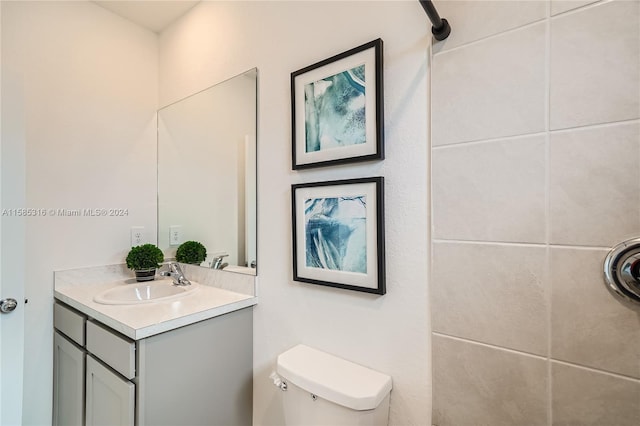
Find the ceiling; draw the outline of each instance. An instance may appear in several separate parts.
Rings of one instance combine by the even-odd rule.
[[[201,1],[177,0],[163,0],[159,1],[135,0],[114,0],[102,1],[94,0],[93,2],[133,22],[154,32],[159,33],[172,23]]]

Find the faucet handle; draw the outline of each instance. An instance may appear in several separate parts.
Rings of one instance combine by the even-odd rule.
[[[180,275],[182,272],[178,264],[174,262],[170,262],[161,266],[161,268],[165,266],[166,266],[167,270],[165,271],[160,271],[160,275],[163,276],[172,276],[179,273]]]
[[[158,270],[163,277],[167,277],[171,275],[172,272],[174,272],[174,269],[172,268],[173,262],[168,262],[160,266],[160,268],[158,268]],[[166,267],[167,269],[168,270],[164,271],[161,269],[163,268]]]
[[[212,257],[211,268],[214,269],[222,269],[223,267],[223,258],[229,256],[229,254],[227,253],[220,253]]]
[[[164,264],[162,264],[158,270],[160,275],[163,276],[170,276],[171,272],[170,264],[168,263]],[[165,268],[166,266],[167,270],[162,270],[162,268]]]
[[[180,266],[179,263],[175,262],[170,262],[169,265],[169,270],[174,273],[177,273],[182,274],[182,271]]]
[[[183,286],[191,284],[189,280],[185,278],[184,273],[183,273],[179,264],[175,262],[170,262],[166,265],[168,269],[167,271],[161,271],[160,275],[164,276],[173,277],[173,285],[179,285]]]

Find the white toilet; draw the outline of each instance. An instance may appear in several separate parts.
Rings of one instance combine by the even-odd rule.
[[[389,401],[392,382],[391,377],[373,370],[303,345],[299,345],[277,356],[277,373],[282,377],[283,401],[286,426],[384,426],[388,425]]]

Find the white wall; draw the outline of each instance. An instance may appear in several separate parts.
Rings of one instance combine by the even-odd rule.
[[[133,225],[144,225],[151,241],[155,241],[156,218],[155,167],[156,160],[155,111],[157,107],[157,36],[89,2],[4,2],[2,17],[2,66],[11,69],[20,81],[24,92],[2,90],[3,109],[24,105],[24,140],[3,139],[3,149],[23,150],[25,154],[25,205],[2,207],[63,208],[127,208],[129,215],[122,217],[40,217],[26,219],[26,266],[25,293],[29,301],[25,308],[24,424],[47,424],[51,422],[52,331],[53,270],[122,262],[129,248],[129,228]],[[2,223],[5,230],[12,225],[8,220]]]
[[[427,19],[418,2],[204,2],[160,36],[160,104],[165,105],[257,65],[259,74],[258,179],[259,303],[255,311],[254,334],[254,424],[282,424],[280,393],[268,380],[278,354],[296,344],[303,343],[390,374],[394,381],[391,405],[391,423],[397,425],[430,424],[429,316],[427,307],[428,219],[428,64],[430,36]],[[386,161],[297,172],[291,172],[290,73],[305,66],[379,37],[384,40]],[[387,295],[381,297],[293,282],[292,277],[290,184],[297,183],[377,175],[386,176]]]

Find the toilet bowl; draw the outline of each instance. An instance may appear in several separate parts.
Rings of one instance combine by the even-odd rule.
[[[388,421],[390,392],[392,388],[392,381],[390,376],[381,373],[304,345],[299,345],[277,356],[277,372],[283,381],[283,404],[286,426],[293,426],[386,426]]]

